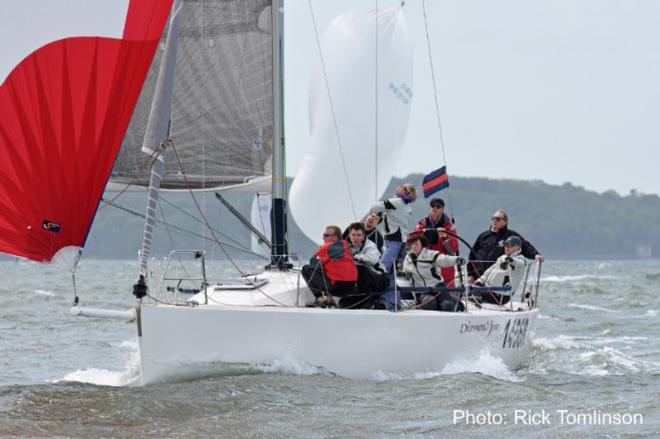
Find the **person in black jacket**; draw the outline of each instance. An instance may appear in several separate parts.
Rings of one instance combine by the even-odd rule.
[[[493,215],[491,219],[491,225],[489,229],[478,236],[469,255],[468,262],[468,283],[472,283],[475,279],[479,278],[494,261],[500,256],[504,254],[503,244],[506,239],[511,236],[518,236],[522,241],[522,255],[529,259],[536,259],[542,262],[544,259],[543,255],[530,243],[526,240],[518,233],[512,230],[508,229],[508,217],[505,211],[501,210],[497,210]]]

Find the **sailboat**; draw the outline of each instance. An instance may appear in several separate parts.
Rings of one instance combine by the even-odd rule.
[[[283,9],[281,0],[211,1],[129,1],[124,32],[120,37],[72,37],[47,44],[23,60],[3,84],[0,99],[12,105],[2,107],[1,154],[8,158],[3,163],[0,224],[0,251],[38,261],[61,265],[74,273],[105,184],[147,186],[144,238],[140,252],[139,276],[132,290],[137,299],[135,308],[126,312],[73,307],[74,315],[122,318],[135,321],[140,353],[142,383],[160,382],[192,365],[224,363],[264,364],[291,358],[348,378],[370,378],[382,373],[404,375],[442,370],[454,361],[477,360],[485,351],[515,369],[527,358],[537,316],[539,266],[514,300],[502,307],[475,304],[464,295],[465,312],[432,312],[414,308],[401,311],[305,308],[304,303],[313,298],[290,256],[287,228],[290,212],[303,232],[313,238],[326,224],[344,224],[361,219],[372,202],[382,196],[392,175],[405,134],[412,101],[412,57],[403,4],[379,10],[353,10],[335,19],[318,42],[320,57],[313,75],[310,96],[310,139],[306,156],[289,194],[286,181],[283,106]],[[148,267],[159,196],[162,190],[193,191],[221,190],[263,191],[270,182],[272,195],[270,257],[265,270],[218,281],[207,275],[203,251],[187,251],[202,267],[198,292],[177,304],[158,301]],[[81,47],[73,67],[71,49],[80,39]],[[50,83],[44,80],[47,65],[56,72]],[[28,186],[16,184],[25,174],[33,178]],[[108,61],[110,50],[97,50],[105,45],[118,46]]]

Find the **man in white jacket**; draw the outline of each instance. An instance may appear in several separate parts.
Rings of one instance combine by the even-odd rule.
[[[428,249],[428,240],[422,232],[416,232],[408,236],[407,243],[410,250],[403,261],[402,273],[410,279],[413,287],[445,287],[440,273],[440,268],[466,264],[462,257],[443,254],[437,251]],[[446,293],[425,292],[419,295],[423,309],[450,311],[460,309],[457,296]]]
[[[500,256],[474,283],[475,286],[498,287],[510,286],[512,290],[505,295],[492,292],[482,294],[482,300],[486,302],[500,304],[508,303],[510,299],[510,295],[514,293],[519,286],[524,275],[524,270],[527,265],[527,259],[521,254],[522,240],[517,236],[510,236],[503,242],[504,250],[504,255]]]

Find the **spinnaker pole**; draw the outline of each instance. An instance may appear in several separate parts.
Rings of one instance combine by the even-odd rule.
[[[271,260],[269,268],[283,270],[287,269],[288,263],[287,218],[287,209],[286,205],[287,189],[285,163],[285,141],[284,137],[283,60],[283,0],[272,0],[271,8],[272,26],[272,58],[273,110],[272,163],[272,198],[271,221],[272,244],[271,249]]]
[[[142,246],[139,254],[140,264],[138,281],[133,288],[133,293],[139,300],[147,295],[147,278],[148,259],[150,254],[160,187],[165,166],[164,155],[165,148],[170,144],[169,138],[175,65],[182,4],[181,0],[174,0],[164,50],[143,142],[142,151],[147,154],[154,156],[151,166],[150,180],[149,184]]]

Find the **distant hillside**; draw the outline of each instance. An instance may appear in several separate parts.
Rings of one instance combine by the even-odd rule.
[[[660,217],[660,200],[658,196],[632,193],[627,196],[621,196],[612,191],[600,194],[567,183],[561,186],[549,185],[539,181],[499,180],[476,178],[451,177],[451,193],[446,190],[436,194],[446,200],[448,213],[453,212],[459,234],[469,242],[473,242],[477,235],[488,227],[492,213],[499,208],[506,209],[510,218],[510,227],[523,235],[549,258],[584,258],[615,259],[660,256],[660,228],[656,225]],[[99,210],[84,253],[86,258],[135,258],[141,241],[143,220],[113,207],[106,207]],[[199,203],[206,206],[209,222],[223,235],[218,238],[235,241],[240,246],[249,246],[249,236],[242,225],[210,194],[198,195]],[[199,233],[206,233],[202,225],[192,220],[183,212],[194,213],[196,209],[188,194],[164,194],[165,199],[180,206],[182,212],[165,203],[161,207],[168,221]],[[171,235],[176,247],[199,248],[200,240],[158,227],[155,254],[166,254],[172,246]],[[293,223],[290,229],[291,250],[307,258],[318,245],[303,237]],[[117,202],[143,212],[145,194],[123,194]],[[249,217],[251,196],[244,194],[235,194],[227,197],[243,214]],[[427,201],[421,198],[415,203],[411,224],[427,214]],[[405,179],[393,181],[388,192],[405,180],[419,185],[422,175],[412,175]],[[208,246],[209,253],[219,255],[219,251]],[[232,250],[232,255],[247,255]]]

